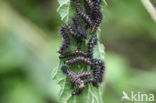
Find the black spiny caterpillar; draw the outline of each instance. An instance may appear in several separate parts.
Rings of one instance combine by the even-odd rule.
[[[76,57],[72,59],[65,61],[65,64],[72,65],[78,63],[83,63],[89,65],[91,65],[91,61],[86,58],[78,56],[79,57]]]
[[[94,78],[92,83],[94,84],[92,85],[98,88],[98,82],[100,73],[100,69],[95,67],[93,67],[93,78]]]
[[[93,24],[92,20],[91,19],[83,10],[80,4],[80,1],[78,0],[76,0],[76,11],[79,16],[90,26],[94,25]]]
[[[94,23],[94,25],[92,27],[90,34],[94,34],[96,31],[98,27],[102,21],[103,17],[102,13],[99,9],[99,16],[98,17]]]
[[[77,74],[77,78],[86,77],[90,76],[91,74],[91,72],[81,72]],[[74,84],[71,80],[70,83],[70,87],[73,88]]]
[[[87,71],[89,72],[81,72],[76,75],[80,78],[81,77],[86,77],[91,75],[91,72]]]
[[[78,18],[79,17],[73,16],[72,19],[73,22],[75,27],[75,30],[78,36],[79,34],[81,37],[82,38],[87,39],[88,38],[88,34],[86,29],[84,25],[82,24]]]
[[[88,45],[88,56],[91,60],[93,57],[93,51],[94,45],[96,45],[98,40],[96,36],[94,36],[89,40]]]
[[[100,5],[102,0],[96,0],[94,4],[94,6],[92,12],[92,20],[96,20],[99,16],[99,12],[101,9]]]
[[[72,92],[72,95],[78,95],[82,93],[84,89],[85,88],[77,88],[76,91]]]
[[[90,34],[94,34],[97,29],[97,28],[102,21],[103,17],[100,5],[102,0],[96,0],[92,11],[92,16],[91,17],[94,22],[93,27],[92,25],[92,29],[90,33]]]
[[[75,27],[76,35],[80,36],[79,37],[78,39],[77,37],[77,49],[81,49],[81,44],[82,46],[83,39],[87,39],[88,37],[88,33],[85,27],[80,21],[78,18],[79,17],[73,16],[72,19],[73,22]]]
[[[78,88],[84,88],[84,83],[75,73],[70,70],[69,69],[67,66],[63,66],[62,65],[61,70],[69,76],[71,80],[71,82],[76,84],[80,87]]]
[[[81,47],[81,45],[83,41],[83,39],[87,39],[88,38],[88,34],[86,29],[84,25],[82,24],[78,18],[79,17],[74,16],[73,15],[72,20],[74,24],[75,29],[73,29],[71,25],[68,23],[65,24],[65,26],[68,31],[77,41],[77,49],[80,49]]]
[[[93,82],[94,78],[91,77],[91,78],[84,79],[83,81],[85,85],[86,85]]]
[[[81,36],[76,34],[74,30],[70,24],[69,23],[65,23],[65,26],[69,33],[76,39],[80,38]]]
[[[59,51],[57,51],[61,54],[62,54],[64,50],[68,48],[70,44],[70,39],[67,32],[66,31],[65,27],[63,25],[60,30],[60,32],[62,36],[63,41],[62,46],[61,46]]]
[[[91,9],[89,10],[93,9],[94,5],[94,2],[91,0],[84,0],[86,5],[89,5],[87,6]]]
[[[104,62],[102,60],[98,59],[93,59],[92,62],[91,68],[93,71],[94,80],[93,81],[93,86],[98,87],[98,81],[100,84],[103,80],[104,68],[105,70]]]
[[[84,0],[84,2],[85,10],[87,14],[91,19],[91,17],[92,13],[91,15],[92,11],[92,10],[94,6],[94,2],[91,0]]]
[[[74,51],[70,51],[66,53],[61,55],[61,56],[58,57],[60,58],[64,58],[72,56],[76,56],[80,55],[86,57],[87,57],[87,53],[85,51],[79,50],[72,50]]]
[[[103,61],[99,59],[98,62],[98,63],[100,66],[100,70],[101,70],[99,78],[99,79],[100,84],[103,80],[104,73],[105,67],[105,65]]]

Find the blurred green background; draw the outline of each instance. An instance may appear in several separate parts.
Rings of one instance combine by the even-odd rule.
[[[60,24],[62,25],[59,15],[56,11],[58,5],[57,0],[1,0],[0,3],[0,103],[57,103],[56,95],[58,90],[57,86],[55,82],[51,80],[52,76],[51,75],[52,71],[58,65],[59,61],[57,51],[61,43],[61,39],[58,32]],[[106,68],[104,96],[103,97],[104,103],[120,103],[121,98],[123,90],[130,94],[130,91],[146,93],[151,93],[156,94],[156,29],[156,25],[148,13],[145,9],[140,0],[107,0],[107,5],[104,9],[104,18],[102,26],[101,41],[105,46],[105,50],[106,54],[105,58],[107,69]],[[155,6],[156,6],[156,0],[151,0]]]

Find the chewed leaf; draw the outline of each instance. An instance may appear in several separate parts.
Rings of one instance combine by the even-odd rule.
[[[95,46],[94,53],[94,58],[98,58],[102,60],[104,60],[104,54],[105,56],[104,48],[103,43],[102,45],[99,41],[97,46]]]
[[[104,60],[104,56],[105,54],[104,49],[104,45],[102,44],[98,41],[98,45],[96,47],[95,45],[94,53],[94,57],[96,58],[100,58],[98,59]],[[101,31],[98,27],[97,33],[97,37],[100,38],[100,33]]]
[[[57,10],[57,11],[60,15],[61,16],[61,20],[69,21],[68,20],[69,13],[70,7],[70,0],[58,0],[58,1],[60,5]]]
[[[52,71],[52,79],[55,80],[59,87],[58,99],[60,102],[61,103],[96,103],[103,103],[102,97],[103,91],[103,84],[100,84],[98,88],[93,87],[92,84],[87,85],[84,90],[83,93],[78,96],[72,96],[71,93],[77,88],[71,89],[69,84],[70,80],[69,79],[61,70],[61,66],[64,65],[64,60],[60,60],[59,66],[57,68]],[[57,10],[61,17],[61,18],[64,22],[71,21],[71,18],[69,18],[75,10],[75,9],[71,8],[74,7],[74,2],[70,2],[73,0],[58,0],[60,6],[59,7]],[[94,57],[97,58],[104,60],[104,47],[99,41],[97,45],[94,49]],[[87,71],[90,70],[90,67],[83,64],[78,65],[70,66],[70,69],[76,73],[83,71]],[[76,48],[77,48],[76,42],[74,38],[70,38],[71,40],[71,44],[67,51],[72,50]],[[96,34],[98,38],[99,38],[101,30],[100,31],[99,27]],[[83,44],[83,48],[87,48],[87,44],[85,41]],[[104,1],[102,5],[106,5],[106,4],[105,0]],[[89,36],[89,37],[90,38],[92,35]]]
[[[61,6],[62,6],[68,3],[69,2],[71,1],[69,0],[57,0],[60,5]]]

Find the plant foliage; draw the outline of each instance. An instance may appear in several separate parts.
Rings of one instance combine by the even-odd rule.
[[[52,79],[55,80],[58,85],[60,89],[59,88],[58,98],[61,103],[96,103],[103,103],[102,97],[103,93],[103,84],[100,84],[99,88],[96,88],[91,85],[93,84],[90,84],[87,86],[82,94],[78,96],[72,96],[71,94],[73,90],[74,89],[70,89],[69,82],[69,80],[65,74],[60,69],[63,64],[63,62],[65,59],[61,60],[60,60],[59,66],[52,72]],[[70,0],[58,0],[60,6],[59,7],[57,10],[61,17],[61,20],[65,22],[70,22],[71,20],[71,16],[75,15],[75,7],[74,9],[75,3]],[[94,51],[94,58],[98,58],[104,60],[104,46],[99,42],[98,41],[98,45],[95,46]],[[70,66],[70,70],[71,69],[75,72],[86,71],[90,69],[88,66],[81,64],[79,66],[75,65],[74,66]],[[75,40],[72,37],[71,39],[71,46],[67,51],[71,50],[75,50],[77,47]],[[84,42],[83,45],[82,49],[86,50],[87,46],[87,42]],[[98,38],[99,36],[101,31],[99,27],[96,34]],[[103,5],[107,4],[106,3],[105,0],[102,4]],[[91,34],[89,38],[92,36]]]

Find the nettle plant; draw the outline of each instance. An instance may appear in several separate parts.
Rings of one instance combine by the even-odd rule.
[[[105,68],[104,63],[104,47],[99,41],[101,29],[100,31],[100,25],[103,17],[103,13],[101,8],[105,5],[106,5],[106,2],[101,0],[58,0],[58,1],[60,5],[57,11],[60,15],[63,22],[63,25],[61,26],[60,33],[62,37],[62,46],[60,46],[60,50],[57,52],[60,53],[60,61],[59,65],[52,73],[52,79],[56,81],[59,87],[59,93],[58,98],[61,103],[103,103],[102,97],[103,93],[103,74]]]

